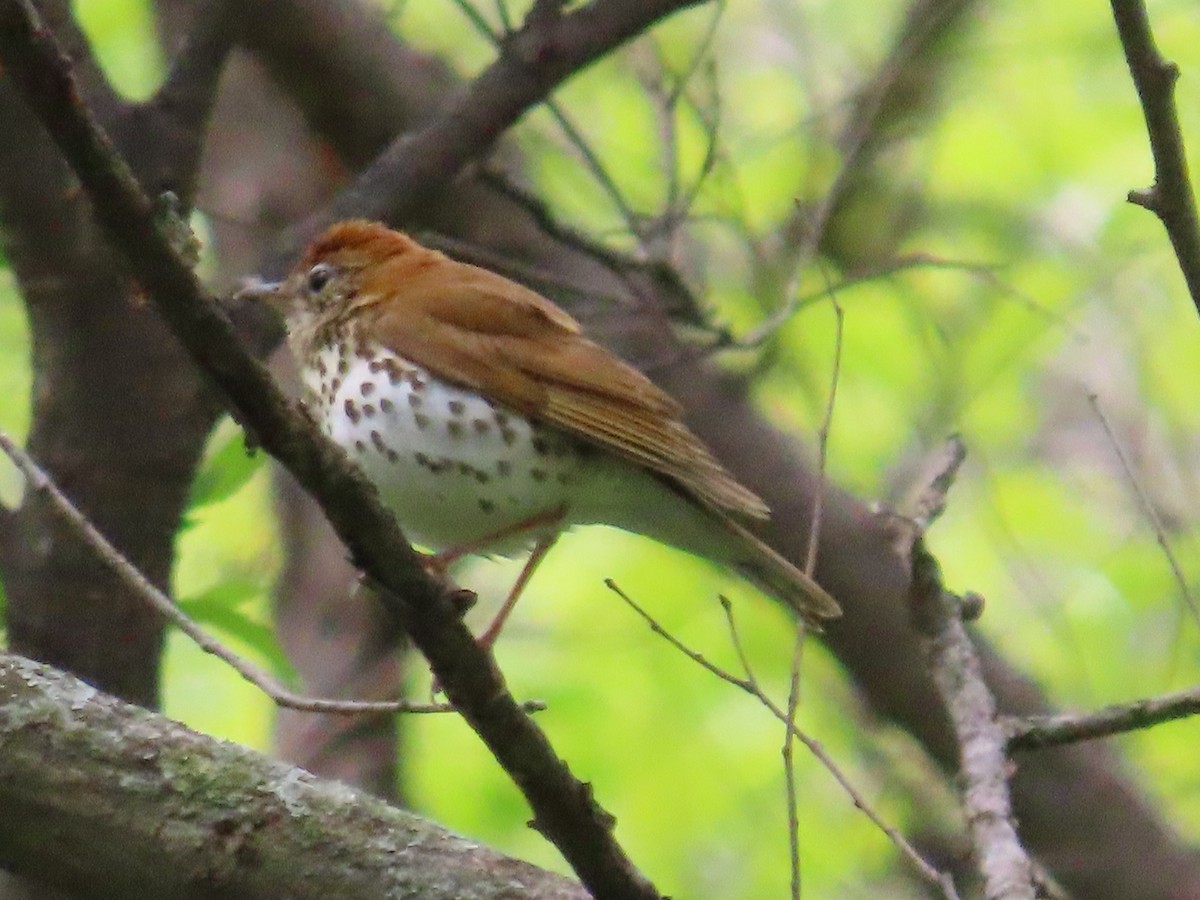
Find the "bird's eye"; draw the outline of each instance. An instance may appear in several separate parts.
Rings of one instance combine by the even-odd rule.
[[[309,291],[315,294],[320,292],[329,282],[335,274],[333,266],[328,263],[318,263],[311,268],[308,274],[307,284]]]

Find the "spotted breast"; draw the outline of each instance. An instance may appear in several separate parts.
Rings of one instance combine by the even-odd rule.
[[[533,522],[549,510],[569,508],[583,478],[596,478],[596,452],[580,441],[431,374],[422,367],[383,348],[359,342],[344,334],[318,348],[303,372],[310,407],[326,434],[343,448],[366,473],[413,542],[436,551],[470,545],[490,554],[515,555],[556,527],[552,523],[514,531],[520,523]]]

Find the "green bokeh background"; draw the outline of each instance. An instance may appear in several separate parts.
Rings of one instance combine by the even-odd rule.
[[[881,196],[913,194],[921,220],[895,251],[990,267],[923,266],[837,290],[845,315],[841,378],[829,452],[829,476],[865,499],[893,500],[917,466],[951,431],[961,433],[972,455],[930,540],[952,588],[977,590],[989,599],[980,629],[1065,707],[1084,708],[1190,686],[1200,678],[1200,624],[1188,612],[1152,527],[1085,397],[1095,391],[1159,516],[1191,587],[1200,568],[1195,526],[1197,435],[1195,392],[1200,326],[1157,220],[1124,199],[1153,178],[1144,125],[1106,7],[1072,0],[1044,9],[1011,2],[988,4],[954,45],[937,115],[889,151]],[[611,576],[681,639],[727,667],[737,668],[716,593],[733,597],[739,628],[761,681],[782,698],[792,644],[785,617],[748,589],[704,565],[624,534],[593,528],[569,536],[539,571],[497,653],[516,696],[548,701],[538,719],[562,754],[618,819],[618,836],[657,885],[675,897],[782,897],[788,880],[780,730],[755,702],[700,670],[653,635],[602,583]],[[745,333],[780,299],[755,288],[747,235],[764,241],[799,200],[816,201],[838,170],[833,140],[853,89],[886,52],[900,3],[729,4],[714,42],[715,74],[692,81],[697,103],[720,97],[722,155],[694,208],[697,220],[684,255],[716,320]],[[266,463],[245,456],[235,427],[218,431],[179,549],[174,592],[239,648],[280,670],[269,637],[268,592],[280,562]],[[703,8],[675,17],[646,40],[574,78],[558,95],[634,210],[653,214],[667,198],[667,164],[690,184],[704,160],[705,132],[694,110],[680,109],[674,164],[639,76],[688,64],[715,11]],[[801,725],[822,742],[885,819],[909,830],[954,823],[953,799],[905,737],[872,717],[819,643],[806,649]],[[447,715],[406,720],[405,788],[419,812],[509,853],[562,870],[557,854],[532,830],[521,797],[462,721]],[[810,756],[799,754],[801,849],[806,892],[815,897],[916,897],[894,850]],[[756,393],[764,413],[802,435],[819,425],[834,357],[834,314],[820,293],[844,274],[812,267],[800,278],[799,293],[817,295],[781,328]],[[164,667],[166,713],[208,733],[269,750],[272,705],[221,664],[173,633]],[[530,177],[561,217],[618,245],[632,246],[620,215],[545,110],[537,110],[515,132]],[[1200,840],[1200,777],[1194,720],[1119,739],[1131,771],[1186,837]],[[147,96],[161,73],[149,13],[139,0],[89,0],[76,5],[113,80],[130,96]],[[491,59],[490,47],[451,1],[390,4],[395,28],[471,76]],[[19,435],[28,428],[28,351],[23,319],[10,274],[0,269],[0,427]],[[1150,10],[1164,53],[1183,68],[1178,98],[1186,136],[1200,141],[1200,23],[1191,4],[1161,1]],[[499,597],[517,570],[513,563],[478,563],[460,575],[486,599]],[[20,494],[19,481],[5,468],[0,485],[6,503]],[[858,230],[870,246],[877,226],[867,207]],[[411,690],[427,692],[428,677],[417,673]]]

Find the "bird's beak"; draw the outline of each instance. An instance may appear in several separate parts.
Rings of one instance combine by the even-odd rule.
[[[260,279],[252,278],[245,280],[241,288],[232,296],[236,302],[250,302],[265,303],[280,310],[282,299],[281,294],[282,282],[267,282]]]

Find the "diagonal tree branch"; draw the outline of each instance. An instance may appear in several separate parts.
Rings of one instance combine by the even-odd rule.
[[[1142,0],[1110,0],[1114,17],[1126,58],[1142,107],[1154,162],[1155,180],[1151,187],[1131,191],[1128,196],[1130,202],[1150,210],[1162,221],[1172,245],[1193,302],[1200,312],[1200,221],[1197,216],[1194,194],[1189,176],[1182,131],[1174,101],[1174,92],[1179,73],[1178,67],[1160,54],[1153,37],[1146,8]]]
[[[27,0],[0,1],[0,60],[76,172],[110,241],[123,253],[131,271],[186,349],[218,388],[234,412],[318,499],[358,565],[380,585],[383,601],[428,660],[448,696],[526,796],[534,812],[534,826],[554,842],[590,890],[598,897],[658,898],[653,886],[636,870],[612,836],[613,819],[594,802],[589,788],[575,779],[542,732],[512,699],[490,654],[477,645],[443,586],[431,579],[366,480],[286,402],[262,366],[245,352],[226,317],[216,308],[191,271],[162,236],[153,206],[81,101],[67,60]]]

